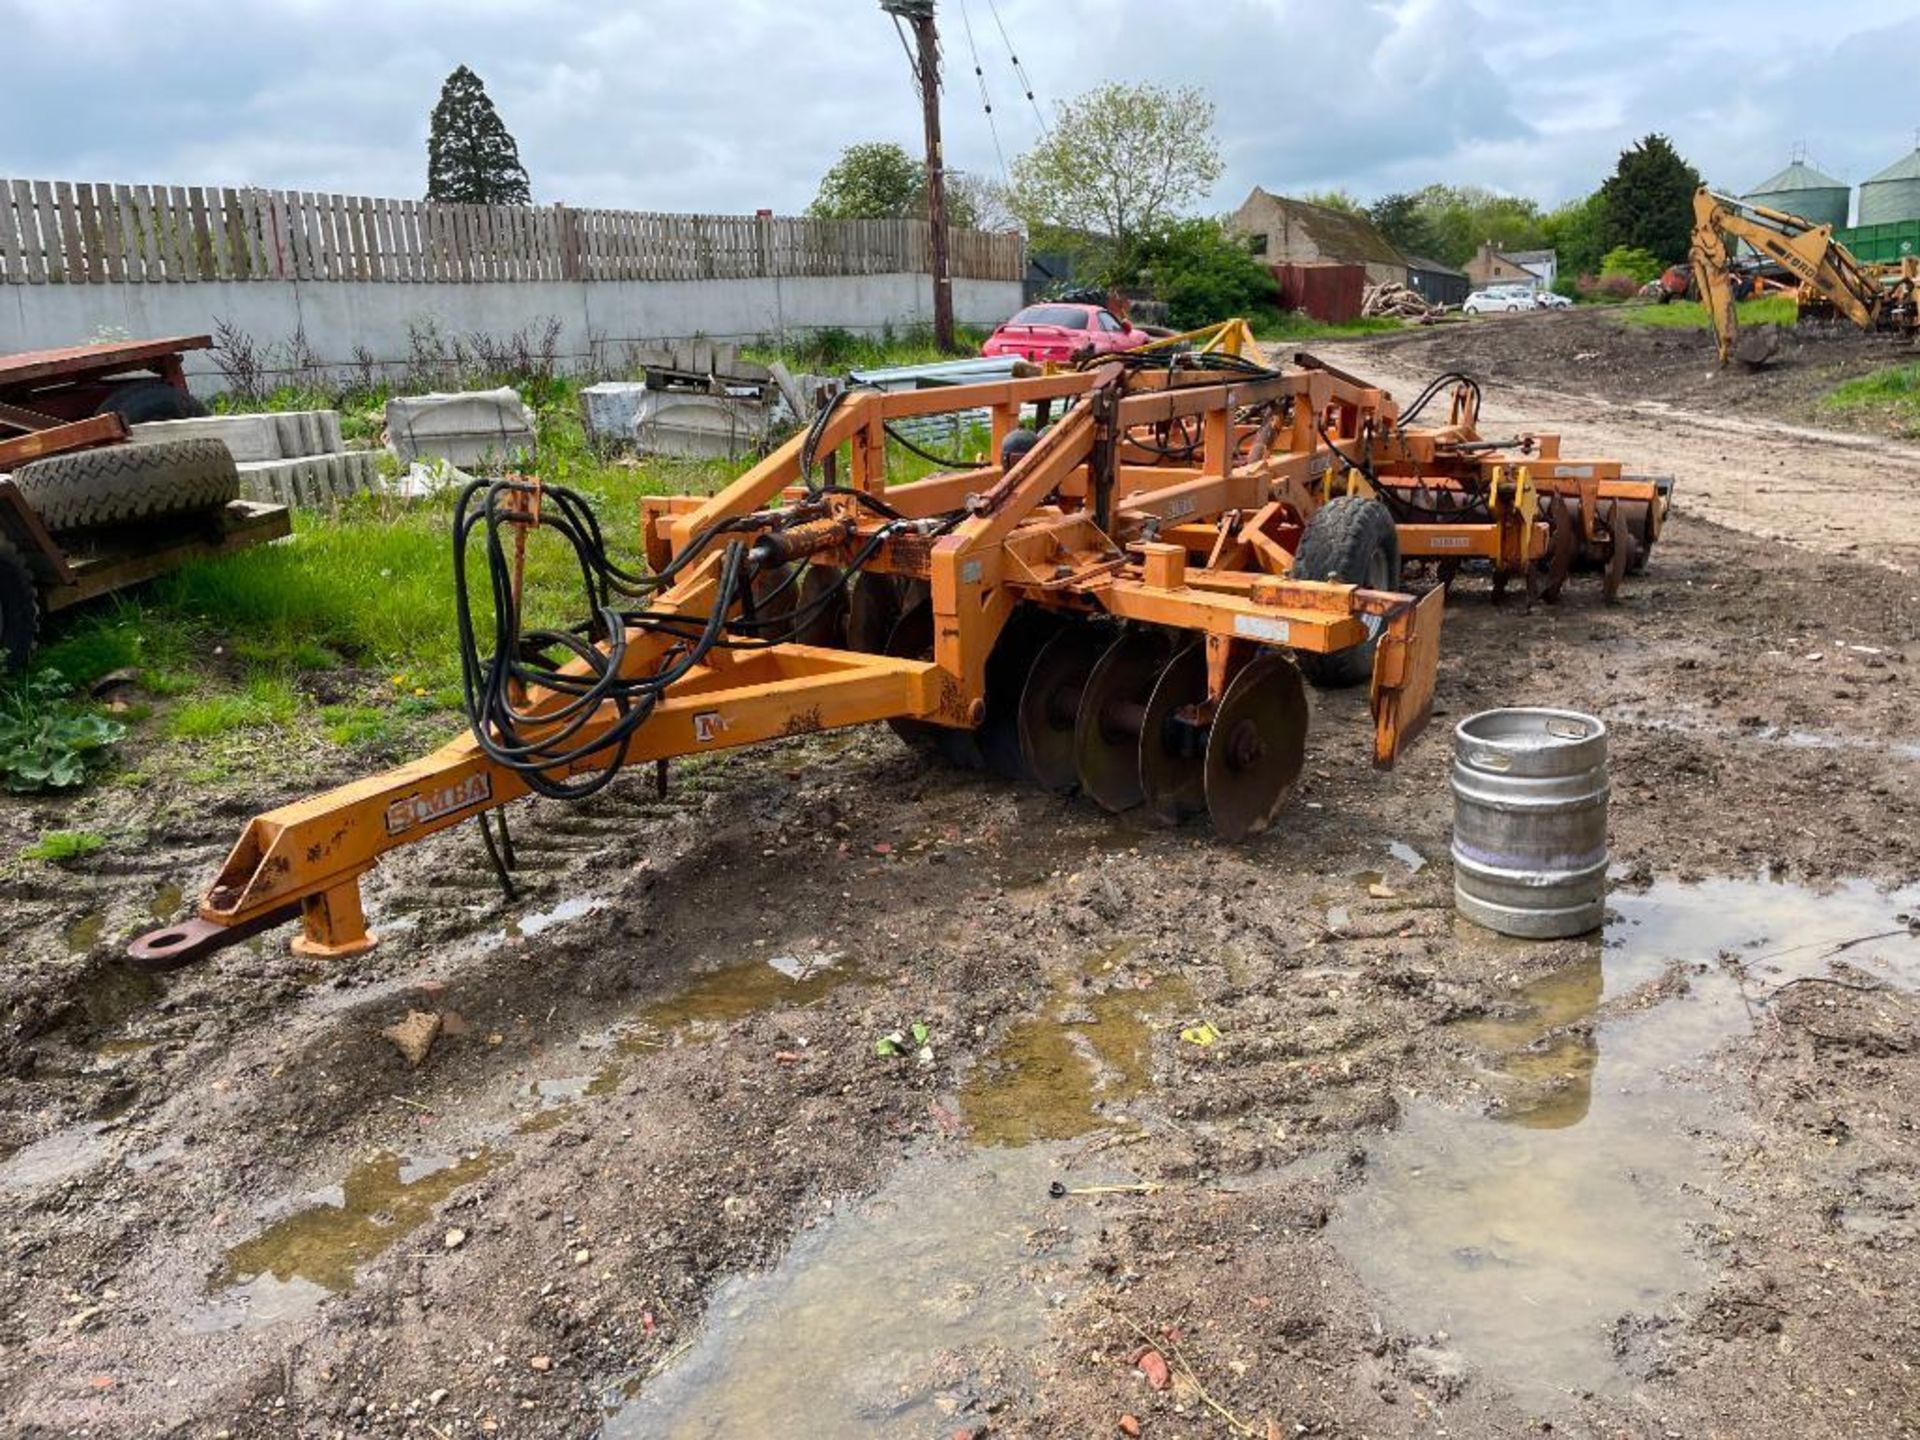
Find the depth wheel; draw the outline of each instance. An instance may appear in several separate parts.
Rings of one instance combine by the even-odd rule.
[[[1204,703],[1207,697],[1206,647],[1195,643],[1180,651],[1159,675],[1145,709],[1140,736],[1139,765],[1141,783],[1148,812],[1161,823],[1176,825],[1205,812],[1205,766],[1206,730],[1178,717],[1179,710]]]
[[[1111,627],[1096,621],[1073,621],[1066,624],[1038,651],[1020,695],[1016,715],[1016,730],[1025,772],[1041,787],[1062,794],[1071,793],[1079,784],[1074,740],[1082,693],[1093,667],[1114,641]]]
[[[1266,653],[1247,664],[1229,685],[1214,716],[1205,754],[1205,798],[1213,828],[1222,839],[1235,842],[1266,829],[1291,792],[1304,767],[1309,711],[1305,685],[1297,667],[1284,657]]]
[[[1171,641],[1164,631],[1135,629],[1123,632],[1093,667],[1082,693],[1074,734],[1074,749],[1081,790],[1103,808],[1116,813],[1138,806],[1145,797],[1141,778],[1140,741],[1145,712],[1157,678],[1167,665]]]

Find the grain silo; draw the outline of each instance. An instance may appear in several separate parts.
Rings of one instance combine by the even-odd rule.
[[[1860,185],[1859,222],[1861,226],[1890,224],[1920,219],[1920,149],[1916,149]]]
[[[1784,169],[1743,196],[1748,202],[1800,216],[1815,223],[1841,228],[1848,224],[1850,191],[1847,185],[1813,168],[1803,160],[1795,159]]]

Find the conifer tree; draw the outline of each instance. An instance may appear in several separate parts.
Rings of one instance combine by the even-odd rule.
[[[439,202],[522,205],[531,204],[529,177],[519,158],[516,142],[506,128],[476,73],[462,64],[447,79],[431,116],[427,200]]]

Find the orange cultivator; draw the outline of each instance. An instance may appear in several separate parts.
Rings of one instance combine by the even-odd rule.
[[[1561,462],[1550,438],[1502,448],[1476,436],[1468,386],[1457,387],[1446,424],[1420,429],[1381,391],[1315,362],[1276,371],[1216,343],[1133,357],[1067,373],[911,392],[847,391],[798,435],[716,495],[644,501],[645,574],[609,560],[593,513],[569,490],[518,479],[476,484],[463,495],[455,535],[471,733],[426,758],[252,820],[190,923],[143,936],[133,953],[150,966],[184,963],[267,927],[298,919],[300,952],[342,956],[369,947],[358,882],[384,853],[533,793],[577,798],[631,765],[880,720],[947,760],[1084,793],[1113,811],[1143,804],[1169,824],[1204,812],[1233,841],[1270,824],[1303,768],[1309,708],[1305,683],[1371,683],[1375,762],[1389,766],[1428,719],[1445,587],[1416,596],[1400,589],[1401,557],[1491,561],[1497,574],[1564,575],[1565,539],[1626,554],[1628,492],[1611,462]],[[896,422],[942,412],[982,412],[991,460],[889,486],[887,441]],[[542,530],[572,545],[589,595],[589,617],[566,631],[522,631],[519,553]],[[465,564],[479,536],[494,600],[492,645],[484,651],[467,610]],[[1658,533],[1659,496],[1647,492],[1644,539]]]

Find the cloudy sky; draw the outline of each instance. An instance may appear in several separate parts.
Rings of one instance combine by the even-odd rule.
[[[427,116],[447,71],[464,62],[479,71],[519,143],[539,201],[661,210],[797,211],[842,145],[872,138],[918,145],[918,114],[901,45],[874,0],[244,0],[87,0],[82,24],[76,0],[0,0],[8,79],[0,89],[0,175],[50,179],[250,185],[394,196],[422,193]],[[1779,167],[1798,143],[1829,173],[1857,183],[1916,144],[1910,44],[1920,4],[1808,7],[1803,0],[1377,0],[939,0],[947,60],[949,164],[994,178],[1002,168],[973,72],[970,25],[1007,160],[1034,142],[1041,123],[1016,84],[1001,26],[1024,64],[1042,110],[1110,78],[1196,86],[1213,99],[1226,167],[1212,207],[1230,210],[1254,183],[1285,192],[1342,186],[1364,198],[1437,180],[1484,185],[1553,203],[1591,190],[1623,146],[1651,129],[1667,132],[1715,185],[1744,190]]]

